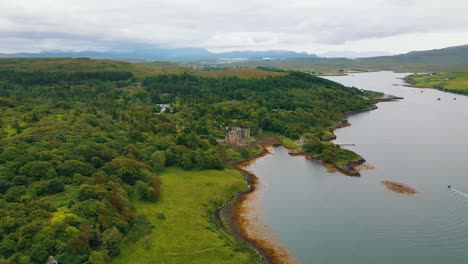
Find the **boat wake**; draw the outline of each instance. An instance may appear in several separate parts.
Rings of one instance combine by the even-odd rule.
[[[459,195],[467,199],[468,199],[468,194],[465,193],[460,190],[457,189],[453,187],[450,187],[450,189]]]

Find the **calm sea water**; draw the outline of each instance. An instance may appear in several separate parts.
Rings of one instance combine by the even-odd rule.
[[[328,78],[346,85],[401,96],[406,99],[396,102],[380,103],[377,110],[356,115],[348,119],[353,126],[336,131],[337,138],[336,143],[351,143],[357,145],[349,148],[363,156],[375,169],[363,171],[360,178],[349,177],[338,173],[328,173],[323,166],[301,157],[291,157],[284,148],[273,148],[274,154],[260,159],[249,167],[260,179],[261,185],[258,202],[258,209],[261,218],[274,232],[280,242],[290,249],[293,254],[304,263],[321,264],[325,263],[392,264],[439,263],[452,264],[468,263],[468,196],[463,194],[468,192],[468,96],[455,95],[434,90],[425,90],[393,85],[402,83],[401,77],[406,75],[389,72],[378,72]],[[411,196],[391,193],[381,184],[381,180],[390,180],[408,184],[417,190],[418,194]],[[458,191],[448,189],[447,185],[453,185]]]

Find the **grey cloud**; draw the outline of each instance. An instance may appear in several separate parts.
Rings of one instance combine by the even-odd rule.
[[[449,33],[466,34],[468,43],[468,19],[464,13],[468,8],[468,2],[460,0],[433,1],[411,0],[363,0],[358,2],[347,0],[292,0],[288,1],[240,0],[235,1],[213,0],[196,1],[192,0],[155,0],[111,1],[71,0],[67,1],[53,0],[0,0],[0,38],[21,39],[25,49],[41,46],[26,44],[33,40],[53,49],[60,49],[62,45],[73,48],[78,46],[106,49],[113,48],[111,42],[126,42],[143,43],[171,47],[201,47],[218,50],[241,49],[279,49],[292,48],[302,50],[310,50],[327,45],[337,47],[371,39],[381,39],[411,34],[428,34]],[[0,47],[0,52],[20,48],[4,41]]]

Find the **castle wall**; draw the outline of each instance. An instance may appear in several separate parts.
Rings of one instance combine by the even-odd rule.
[[[229,144],[234,145],[240,146],[245,145],[244,139],[250,137],[250,130],[249,128],[243,129],[245,128],[240,128],[234,127],[226,134],[225,138],[225,142]]]

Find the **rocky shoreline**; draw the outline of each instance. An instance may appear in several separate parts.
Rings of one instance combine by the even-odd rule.
[[[303,156],[310,160],[312,160],[321,164],[327,165],[327,164],[332,166],[333,168],[342,173],[348,176],[360,177],[360,174],[357,168],[366,162],[366,160],[362,158],[357,161],[350,161],[348,162],[344,165],[339,165],[333,162],[331,163],[326,162],[321,159],[314,157],[313,153],[303,152],[289,152],[289,155],[294,156]]]
[[[322,164],[329,164],[333,166],[337,170],[348,176],[361,176],[357,168],[367,161],[363,158],[356,161],[350,161],[344,165],[339,165],[335,163],[328,163],[316,157],[312,153],[304,152],[296,152],[290,151],[289,154],[295,156],[304,156],[308,159],[313,160]],[[373,99],[374,103],[385,102],[389,102],[403,99],[405,98],[397,96],[391,95],[385,95],[382,97]],[[333,133],[337,129],[347,127],[351,125],[347,119],[343,119],[343,120],[334,125],[329,127],[329,131]],[[345,112],[343,116],[348,117],[357,114],[374,110],[379,108],[375,105],[369,108],[357,111],[353,111]],[[331,141],[336,139],[336,135],[333,134],[333,136],[329,138],[325,139],[325,141]]]
[[[376,103],[381,102],[387,102],[403,99],[405,98],[397,96],[391,95],[387,95],[381,98],[375,98],[372,100]]]
[[[244,203],[255,191],[258,187],[258,177],[254,174],[246,169],[246,167],[260,158],[270,154],[268,150],[269,147],[283,145],[280,139],[273,137],[260,139],[258,143],[262,145],[263,149],[260,153],[244,161],[233,164],[233,167],[240,170],[249,186],[247,190],[236,194],[227,202],[215,212],[215,217],[219,220],[221,224],[237,237],[246,242],[257,252],[263,262],[267,264],[286,263],[297,263],[292,254],[278,242],[272,239],[256,237],[249,235],[248,230],[248,222],[244,219],[243,214],[247,208],[244,208]]]
[[[268,264],[285,263],[296,263],[298,262],[288,250],[278,242],[271,239],[255,237],[249,235],[247,229],[248,222],[243,217],[244,210],[243,205],[249,196],[254,193],[258,186],[258,177],[244,168],[256,160],[269,154],[268,147],[284,145],[282,141],[275,137],[267,137],[258,140],[257,143],[262,145],[263,149],[260,153],[244,161],[233,164],[233,167],[240,170],[249,186],[248,189],[235,195],[215,212],[215,216],[221,224],[237,237],[251,245],[253,249],[257,252],[263,262]],[[304,156],[308,159],[310,159],[325,165],[330,164],[338,171],[346,175],[359,177],[360,175],[358,168],[367,161],[362,158],[357,161],[350,161],[346,164],[342,166],[335,163],[326,163],[322,160],[315,157],[311,153],[290,151],[289,154],[293,156]],[[345,119],[329,128],[331,132],[337,129],[350,126],[349,120]],[[374,99],[374,103],[393,101],[404,98],[388,95],[379,99]],[[344,113],[345,117],[360,113],[377,109],[377,105],[368,109]],[[337,138],[334,135],[330,140]],[[222,221],[226,218],[226,222]]]
[[[245,233],[245,228],[239,219],[240,215],[239,211],[240,207],[245,200],[248,194],[253,193],[256,189],[258,178],[253,174],[240,168],[240,163],[233,166],[240,170],[245,180],[248,184],[248,189],[242,192],[236,194],[215,211],[215,216],[221,225],[237,237],[249,244],[258,254],[263,262],[267,264],[272,264],[273,262],[270,254],[268,250],[248,238]],[[251,159],[253,161],[270,153],[265,150]]]

